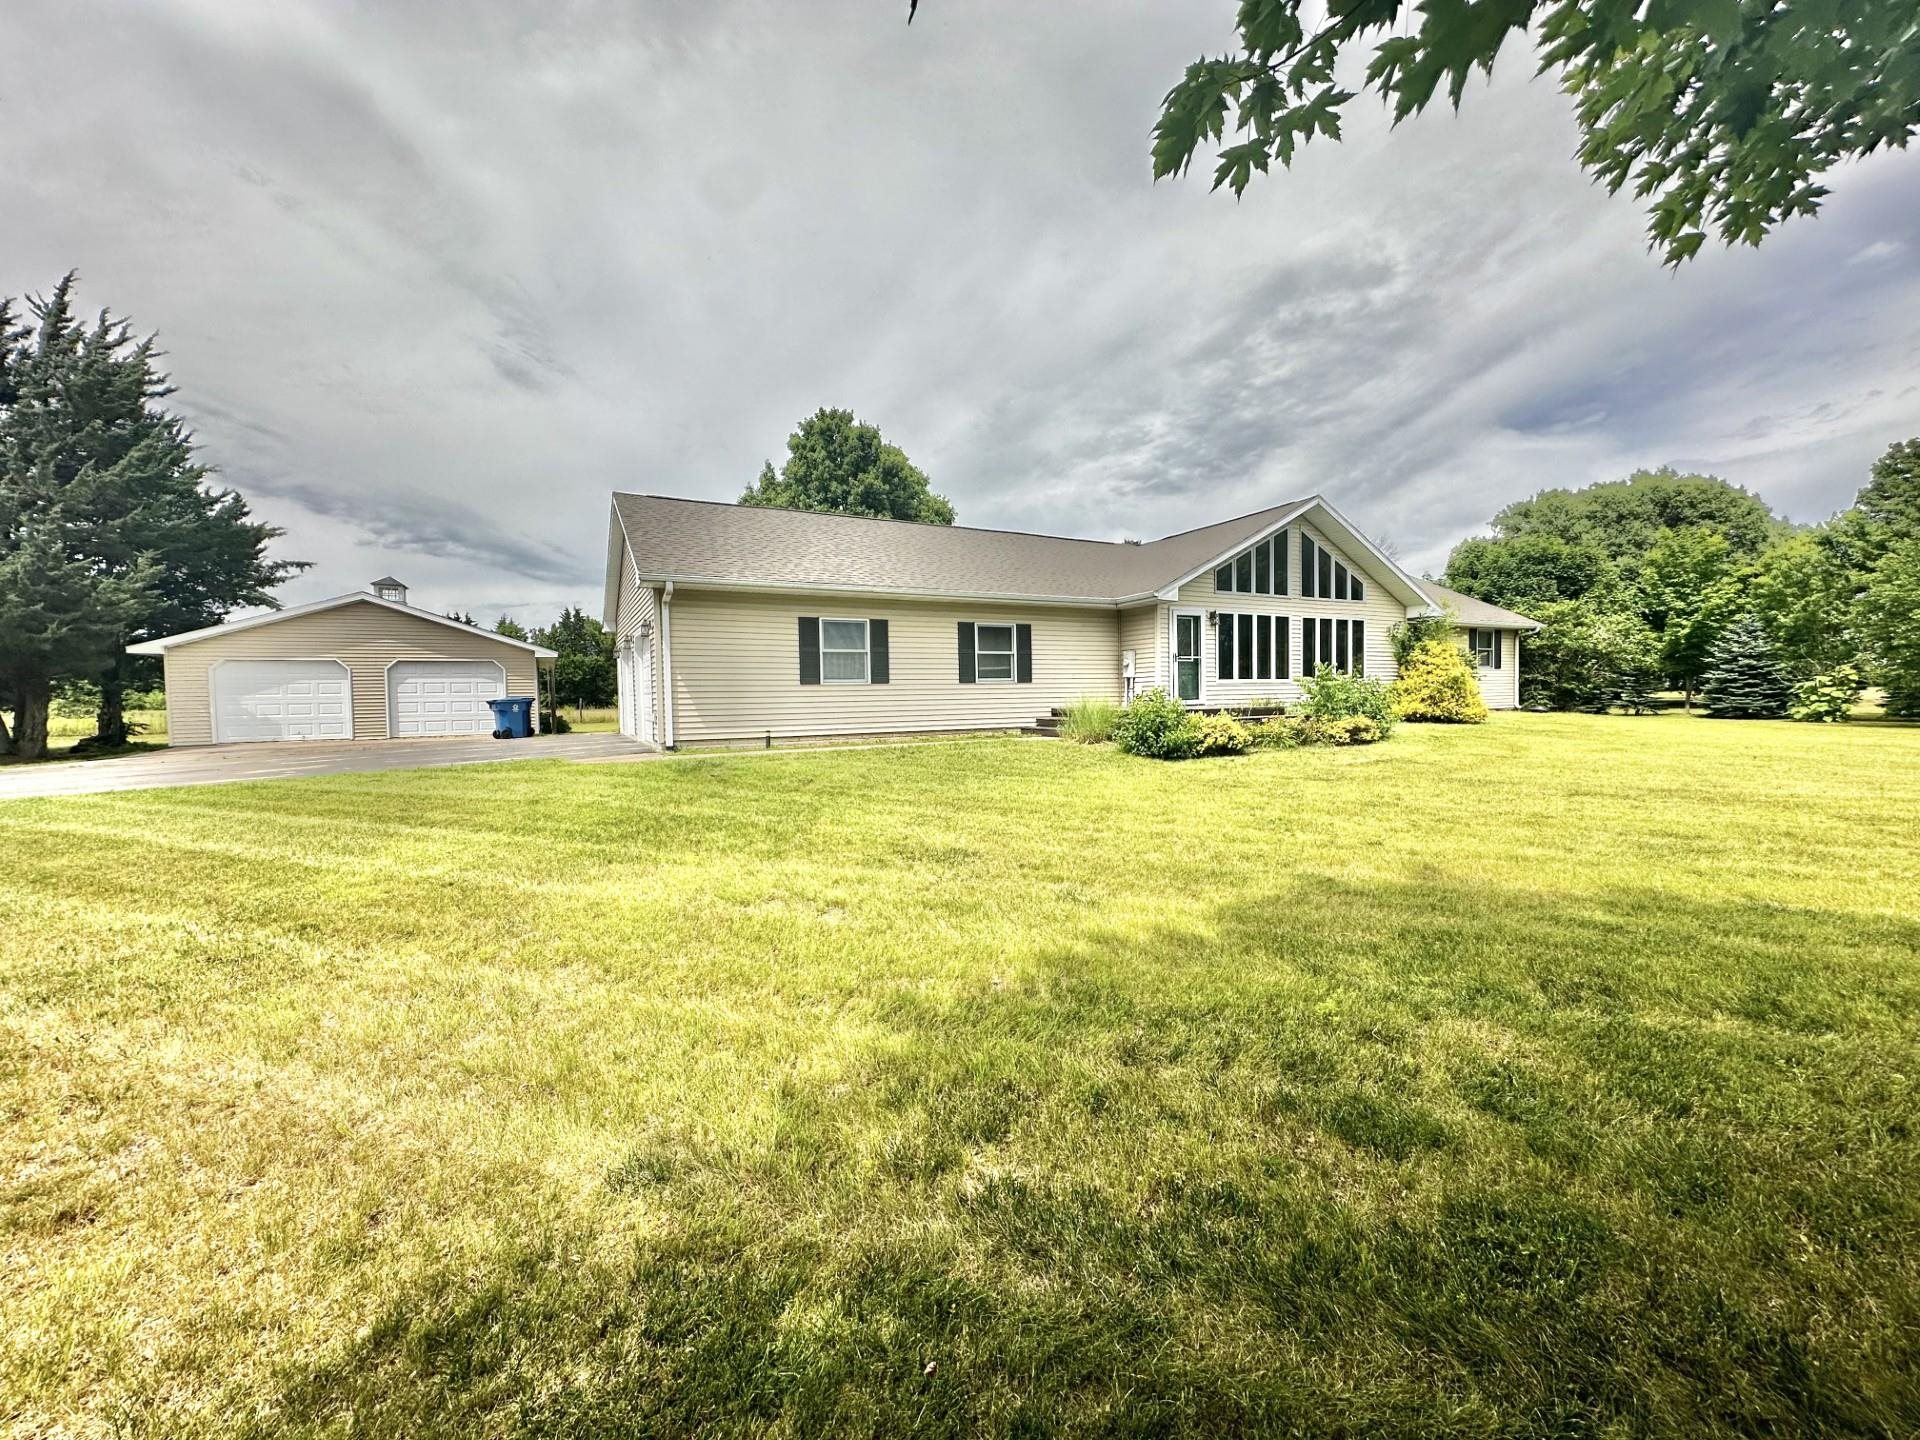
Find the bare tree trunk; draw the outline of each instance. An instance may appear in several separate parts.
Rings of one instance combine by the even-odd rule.
[[[43,676],[18,677],[14,679],[13,690],[16,706],[13,741],[14,753],[25,759],[44,759],[47,753],[48,735],[48,719],[51,695],[51,682]]]

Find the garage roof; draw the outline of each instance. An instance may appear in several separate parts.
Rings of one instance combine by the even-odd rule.
[[[464,633],[530,652],[540,659],[557,658],[557,651],[472,626],[425,609],[382,599],[367,592],[355,592],[326,599],[134,644],[127,647],[128,653],[142,655],[159,655],[176,646],[221,636],[351,604],[366,604],[436,623]]]

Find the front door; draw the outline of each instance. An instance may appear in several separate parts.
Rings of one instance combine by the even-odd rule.
[[[1201,644],[1203,617],[1199,612],[1175,612],[1174,619],[1173,651],[1177,698],[1186,702],[1198,701],[1200,697],[1201,669]]]

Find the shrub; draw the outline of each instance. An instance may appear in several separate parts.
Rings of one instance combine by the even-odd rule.
[[[1786,714],[1792,690],[1766,631],[1757,619],[1748,615],[1729,625],[1713,646],[1700,687],[1707,714],[1717,718],[1776,718]]]
[[[1120,714],[1113,728],[1113,740],[1124,752],[1152,758],[1169,759],[1187,758],[1197,752],[1198,736],[1191,716],[1184,706],[1161,689],[1156,688],[1136,697]]]
[[[1292,716],[1280,715],[1252,722],[1247,725],[1253,749],[1288,749],[1298,747],[1302,742],[1302,721]]]
[[[546,733],[553,734],[565,734],[570,732],[573,727],[563,712],[557,709],[546,718]]]
[[[1417,722],[1478,724],[1486,721],[1488,713],[1471,667],[1459,647],[1448,636],[1424,640],[1402,660],[1399,677],[1389,688],[1396,716],[1400,719]]]
[[[1844,664],[1823,674],[1817,675],[1795,686],[1789,712],[1791,719],[1808,722],[1840,722],[1848,719],[1862,688],[1862,677],[1854,666]]]
[[[1062,738],[1085,744],[1105,743],[1111,739],[1122,709],[1113,702],[1095,697],[1083,697],[1066,706],[1059,728]]]
[[[1404,668],[1410,655],[1424,645],[1437,641],[1451,643],[1456,622],[1450,614],[1413,616],[1390,627],[1388,634],[1389,644],[1398,666]]]
[[[1355,714],[1322,718],[1308,718],[1302,722],[1300,729],[1300,743],[1340,746],[1370,744],[1384,738],[1385,733],[1371,716]]]
[[[1386,682],[1357,675],[1342,674],[1323,664],[1316,675],[1302,678],[1300,683],[1305,699],[1294,713],[1311,720],[1329,720],[1358,715],[1372,719],[1381,739],[1389,733],[1396,719]]]
[[[1196,752],[1201,755],[1235,755],[1243,753],[1252,746],[1253,738],[1247,726],[1228,713],[1204,714],[1193,717],[1193,728],[1197,738]]]
[[[1570,600],[1539,607],[1543,628],[1522,638],[1521,701],[1531,709],[1602,711],[1618,706],[1640,714],[1648,709],[1655,680],[1658,639],[1638,615],[1600,608],[1590,600]]]

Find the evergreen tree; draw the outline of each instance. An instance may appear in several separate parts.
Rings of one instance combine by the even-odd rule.
[[[1700,689],[1708,715],[1719,718],[1777,718],[1785,715],[1792,698],[1792,686],[1764,625],[1749,614],[1726,626],[1713,647]]]
[[[208,468],[195,460],[191,435],[157,403],[171,393],[152,338],[135,341],[128,325],[104,312],[89,326],[74,316],[71,273],[46,298],[29,301],[32,325],[15,325],[11,301],[0,300],[0,597],[0,665],[17,712],[13,749],[30,757],[45,753],[46,706],[52,682],[68,678],[99,682],[98,744],[119,745],[128,738],[123,703],[128,684],[157,681],[157,663],[124,655],[129,642],[215,623],[234,607],[274,604],[271,589],[303,565],[266,559],[265,548],[281,531],[252,521],[239,495],[207,487]]]

